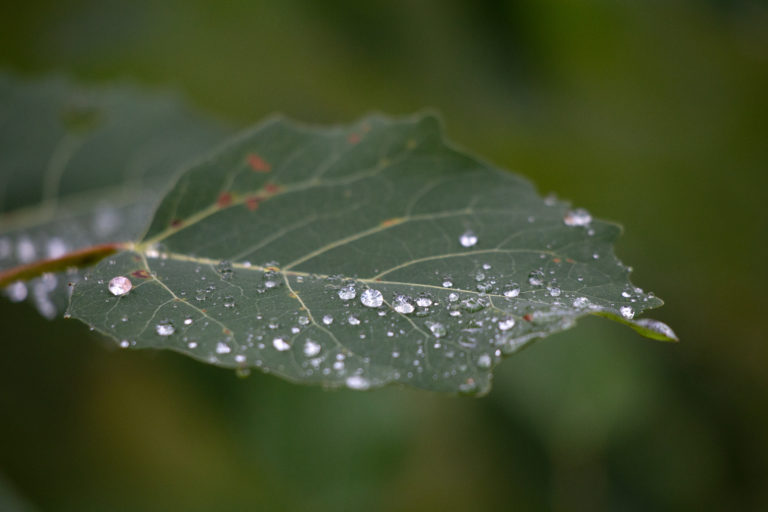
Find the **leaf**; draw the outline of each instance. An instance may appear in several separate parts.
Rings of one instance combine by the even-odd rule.
[[[205,362],[243,370],[255,367],[292,381],[367,389],[397,382],[431,390],[482,393],[489,389],[492,369],[504,355],[512,354],[533,340],[569,328],[582,316],[598,313],[631,324],[630,318],[662,302],[629,283],[629,270],[613,255],[612,244],[620,232],[619,226],[596,220],[560,201],[541,199],[529,182],[454,149],[443,140],[437,119],[429,115],[397,120],[374,116],[347,127],[309,128],[277,117],[257,126],[186,171],[162,201],[145,235],[131,249],[101,262],[75,289],[68,313],[118,340],[122,347],[172,349]],[[131,280],[132,290],[116,297],[107,289],[111,279],[122,276]]]
[[[57,77],[29,83],[0,73],[0,270],[31,263],[41,258],[58,258],[72,251],[117,240],[130,240],[140,236],[161,196],[182,164],[192,159],[222,139],[225,130],[215,122],[202,118],[173,96],[141,93],[129,87],[83,88]],[[68,281],[77,281],[81,273],[73,271],[66,273],[50,273],[27,284],[19,282],[10,287],[7,294],[13,300],[32,299],[42,314],[49,318],[64,310],[69,298]]]

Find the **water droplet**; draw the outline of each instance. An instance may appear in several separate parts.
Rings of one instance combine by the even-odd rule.
[[[50,239],[47,243],[47,257],[50,259],[54,259],[59,258],[63,256],[67,253],[68,249],[66,243],[60,238],[55,237]]]
[[[231,263],[227,261],[221,261],[216,265],[215,270],[221,275],[222,279],[230,279],[233,274],[233,269]]]
[[[174,334],[175,330],[174,326],[170,322],[166,321],[160,323],[155,326],[155,330],[158,335],[163,336],[169,336]]]
[[[499,321],[498,324],[499,329],[503,331],[506,331],[510,329],[514,326],[516,322],[514,318],[510,317],[508,317],[504,319]]]
[[[518,296],[520,292],[520,288],[519,284],[515,282],[511,282],[504,287],[504,291],[503,293],[505,297],[509,298],[513,298]]]
[[[323,324],[327,325],[331,325],[332,324],[334,319],[333,318],[331,315],[324,315],[322,319]]]
[[[636,321],[637,324],[642,326],[667,338],[674,340],[678,340],[677,336],[671,328],[663,322],[647,318],[643,318]]]
[[[300,325],[305,326],[309,324],[310,322],[310,320],[308,316],[302,315],[303,316],[299,316],[297,320],[299,324]]]
[[[341,288],[338,292],[339,298],[345,301],[353,299],[356,297],[356,292],[354,284],[350,284]]]
[[[451,302],[455,302],[459,300],[459,295],[456,293],[453,292],[448,295],[448,301]]]
[[[121,342],[120,340],[119,346],[122,348],[128,348],[130,344],[128,340],[122,340]]]
[[[626,319],[632,319],[634,316],[634,310],[629,306],[621,306],[620,309],[621,316],[625,318]]]
[[[446,327],[442,324],[438,322],[426,322],[425,324],[436,338],[440,338],[446,335],[447,331]]]
[[[579,208],[580,209],[571,210],[566,213],[564,217],[564,223],[569,226],[586,226],[590,224],[592,220],[592,216],[587,210]]]
[[[359,390],[367,390],[370,386],[370,382],[366,379],[360,376],[351,376],[346,379],[346,384],[350,389]]]
[[[290,349],[291,347],[289,343],[284,339],[280,337],[275,337],[272,342],[273,347],[277,350],[283,352],[281,351],[286,351]]]
[[[8,286],[7,292],[9,299],[13,302],[21,302],[26,298],[28,294],[28,290],[26,284],[20,281],[18,281]]]
[[[228,345],[222,342],[218,342],[215,350],[217,354],[227,354],[231,352],[231,347]]]
[[[621,294],[623,298],[628,298],[632,295],[629,292],[625,291],[624,290]]]
[[[116,296],[120,296],[125,295],[131,290],[132,286],[131,280],[123,276],[116,276],[111,279],[108,284],[108,288],[111,293]]]
[[[393,309],[397,312],[403,314],[409,314],[413,312],[416,308],[410,302],[410,298],[404,295],[397,295],[393,301]]]
[[[191,325],[193,323],[193,319],[191,318],[185,318],[184,322],[184,325]]]
[[[321,345],[310,339],[306,339],[303,349],[304,356],[311,357],[316,356],[321,350]]]
[[[541,286],[544,281],[544,273],[540,270],[535,270],[530,273],[528,277],[528,283],[532,286]]]
[[[29,263],[36,259],[36,250],[34,244],[31,239],[27,237],[23,237],[18,240],[16,249],[16,253],[18,260],[22,263]]]
[[[561,295],[561,289],[558,287],[551,287],[549,290],[550,295],[553,297],[557,297]]]
[[[427,295],[420,295],[416,300],[416,304],[420,307],[430,307],[433,303],[433,301],[431,297]]]
[[[225,308],[231,308],[235,307],[234,297],[228,296],[224,298],[224,302],[223,304]]]
[[[459,243],[464,247],[471,247],[477,244],[478,238],[474,232],[470,230],[466,230],[459,238]]]
[[[376,308],[380,307],[383,303],[383,296],[381,292],[375,289],[366,289],[361,295],[360,301],[364,306],[372,308]]]
[[[351,325],[358,325],[360,324],[360,320],[355,316],[354,315],[350,315],[348,318],[348,323]]]
[[[489,354],[483,354],[478,357],[477,364],[477,366],[483,368],[489,368],[491,365],[492,360]]]
[[[586,307],[589,303],[589,299],[585,297],[579,297],[575,299],[574,298],[573,305],[575,308],[582,308]]]
[[[445,288],[451,288],[453,285],[452,278],[449,276],[445,276],[443,277],[442,286]]]
[[[243,354],[236,354],[234,358],[237,363],[245,363],[246,359],[246,356]]]
[[[187,347],[190,349],[194,349],[197,348],[198,344],[198,343],[194,341],[191,341],[187,343]]]
[[[470,298],[465,299],[461,302],[461,306],[465,311],[470,312],[476,312],[482,310],[486,305],[480,300],[471,296]]]

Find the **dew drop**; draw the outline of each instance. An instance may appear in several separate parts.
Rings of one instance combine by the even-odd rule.
[[[629,292],[625,291],[624,290],[621,294],[623,298],[628,298],[632,295]]]
[[[420,307],[430,307],[433,303],[433,302],[432,298],[427,295],[421,295],[423,296],[419,296],[416,300],[416,304]]]
[[[356,297],[356,292],[354,284],[350,284],[341,288],[338,292],[339,298],[345,301],[353,299]]]
[[[535,270],[530,273],[528,277],[528,283],[532,286],[541,286],[544,281],[544,273],[539,270]]]
[[[455,302],[459,300],[459,295],[456,293],[453,292],[448,295],[448,301],[451,302]]]
[[[281,351],[286,351],[290,349],[291,347],[289,343],[284,339],[280,337],[275,337],[272,342],[273,347],[277,350],[283,352]]]
[[[549,290],[550,296],[555,297],[557,297],[561,295],[561,289],[558,287],[551,287]]]
[[[514,327],[515,323],[515,319],[511,317],[508,317],[504,319],[499,321],[498,324],[499,329],[503,331],[506,331]]]
[[[308,316],[302,315],[303,316],[299,316],[297,320],[299,324],[300,325],[305,326],[309,324],[310,322],[310,320]]]
[[[370,382],[366,379],[360,376],[351,376],[346,379],[346,384],[350,389],[359,390],[367,390],[370,386]]]
[[[236,354],[234,358],[237,363],[245,363],[246,359],[246,356],[243,354]]]
[[[130,344],[128,341],[129,340],[122,340],[121,342],[120,340],[119,346],[122,348],[128,348]]]
[[[227,354],[231,352],[231,347],[228,345],[222,342],[218,342],[215,350],[217,354]]]
[[[321,345],[311,339],[307,339],[304,344],[303,351],[304,355],[308,357],[313,357],[320,353],[321,349]]]
[[[478,357],[477,364],[477,366],[483,368],[489,368],[491,365],[492,360],[489,354],[483,354]]]
[[[446,335],[447,331],[446,327],[442,324],[438,322],[427,322],[425,324],[436,338],[440,338]]]
[[[111,293],[116,296],[120,296],[125,295],[131,290],[132,286],[131,280],[123,276],[116,276],[111,279],[108,284],[108,288]]]
[[[461,308],[468,312],[476,312],[482,310],[485,306],[484,302],[473,297],[465,299],[461,302]]]
[[[573,305],[575,308],[582,308],[586,307],[589,303],[589,299],[585,297],[579,297],[575,299],[574,298]]]
[[[403,314],[410,314],[416,309],[410,301],[410,298],[404,295],[397,295],[393,301],[393,309],[397,312]]]
[[[587,210],[579,208],[580,209],[571,210],[566,213],[564,217],[564,223],[569,226],[586,226],[590,224],[592,220],[592,216]]]
[[[474,232],[470,230],[466,230],[459,238],[459,243],[464,247],[471,247],[477,244],[478,238]]]
[[[348,318],[348,323],[351,325],[358,325],[360,324],[360,320],[355,316],[354,315],[350,315]]]
[[[334,320],[332,316],[330,315],[324,315],[322,319],[323,324],[327,325],[331,325],[332,324]]]
[[[20,281],[17,281],[9,286],[7,289],[8,296],[12,302],[21,302],[26,298],[28,294],[28,290],[26,284]]]
[[[626,319],[632,319],[634,316],[634,310],[629,306],[621,306],[620,309],[621,316]]]
[[[381,292],[375,289],[366,289],[361,295],[360,301],[364,306],[372,308],[376,308],[380,307],[383,303],[383,296]]]
[[[183,325],[191,325],[193,323],[193,319],[188,317],[187,319],[186,317],[183,323],[185,324]]]
[[[504,296],[508,298],[512,298],[517,297],[520,293],[520,288],[519,284],[515,282],[511,282],[504,287],[504,293],[503,291]]]
[[[155,326],[155,330],[158,335],[163,336],[169,336],[174,334],[175,330],[174,326],[169,322],[165,321],[160,323]]]

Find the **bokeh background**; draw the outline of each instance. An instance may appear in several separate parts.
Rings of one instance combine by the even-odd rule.
[[[476,400],[394,388],[368,393],[300,387],[256,373],[246,378],[169,353],[118,351],[76,322],[43,321],[29,305],[0,302],[0,506],[25,510],[119,511],[218,510],[768,510],[768,338],[765,328],[768,244],[768,8],[761,2],[713,0],[589,1],[522,0],[518,1],[392,0],[336,1],[69,0],[4,4],[0,18],[0,68],[31,78],[59,71],[87,83],[132,82],[151,89],[178,91],[201,110],[239,127],[277,111],[313,123],[350,121],[374,109],[399,115],[429,107],[441,112],[450,139],[492,161],[530,177],[543,193],[552,191],[603,218],[619,221],[626,228],[616,252],[635,269],[633,281],[668,302],[651,315],[670,324],[683,340],[677,346],[647,341],[623,326],[596,318],[538,343],[499,366],[491,395]]]

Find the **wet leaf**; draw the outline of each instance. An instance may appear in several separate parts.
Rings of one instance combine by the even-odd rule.
[[[276,118],[253,128],[186,171],[160,204],[145,235],[131,249],[104,260],[75,288],[69,312],[127,347],[171,349],[209,363],[246,371],[253,367],[293,381],[369,390],[393,382],[439,391],[482,393],[489,389],[492,369],[499,361],[537,339],[571,327],[580,316],[598,314],[635,325],[635,317],[662,302],[629,283],[629,269],[617,260],[611,248],[621,229],[551,198],[544,200],[527,181],[446,145],[436,118],[427,115],[398,120],[373,116],[347,127],[313,128]]]
[[[224,127],[193,112],[174,96],[142,93],[130,87],[84,88],[58,78],[27,82],[0,73],[0,271],[47,258],[57,258],[82,248],[115,241],[136,239],[145,228],[157,203],[180,167],[222,139],[225,133]],[[44,316],[52,317],[64,311],[70,294],[67,283],[79,280],[80,271],[51,273],[27,283],[17,283],[5,291],[12,300],[32,299]]]

